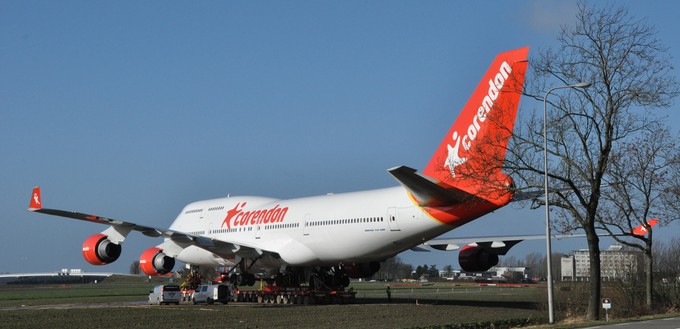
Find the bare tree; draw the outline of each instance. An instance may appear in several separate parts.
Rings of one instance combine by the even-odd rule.
[[[545,278],[547,272],[545,255],[540,253],[535,252],[531,252],[525,256],[524,262],[525,266],[529,268],[531,272],[533,278]]]
[[[372,276],[377,279],[386,280],[397,280],[411,277],[412,265],[403,263],[399,257],[395,256],[387,259],[382,263],[379,271]]]
[[[680,178],[680,149],[666,127],[660,123],[649,124],[640,136],[622,144],[620,148],[613,152],[608,174],[605,178],[607,185],[603,190],[603,197],[609,206],[598,213],[600,227],[605,230],[620,243],[642,251],[644,256],[645,290],[645,306],[652,308],[653,272],[653,229],[647,222],[652,217],[660,218],[662,225],[667,224],[679,217],[678,208],[666,205],[665,201],[676,187]],[[646,234],[637,236],[631,232],[638,226],[644,226]]]
[[[129,271],[130,274],[139,274],[141,273],[139,264],[139,260],[135,260],[130,264]]]
[[[511,267],[518,266],[520,265],[520,261],[514,256],[505,256],[500,260],[498,265],[496,266],[500,266]]]
[[[590,291],[587,313],[588,320],[599,319],[600,283],[600,260],[599,239],[595,230],[599,211],[610,206],[602,197],[602,191],[612,158],[623,145],[655,120],[653,114],[644,109],[670,106],[670,100],[678,94],[677,80],[670,74],[672,69],[667,48],[657,39],[655,29],[642,20],[633,18],[626,9],[610,7],[595,9],[581,3],[578,9],[575,26],[564,26],[558,38],[560,45],[558,49],[547,49],[530,59],[530,71],[533,75],[525,89],[525,94],[537,100],[543,101],[546,91],[554,86],[590,82],[594,84],[588,89],[567,89],[558,96],[553,95],[549,100],[548,130],[549,178],[553,190],[549,201],[563,231],[583,229],[587,237],[591,269]],[[519,187],[543,188],[543,119],[534,115],[523,120],[515,131],[505,165]]]
[[[669,309],[678,309],[680,306],[680,262],[677,261],[680,259],[680,238],[674,237],[669,243],[659,242],[655,243],[654,248],[654,259],[657,276],[657,282],[658,288],[655,294],[660,298],[658,302]]]
[[[452,265],[446,265],[443,267],[443,271],[446,278],[450,278],[452,277],[454,272],[453,267]]]
[[[662,242],[655,244],[655,256],[654,260],[656,264],[655,267],[660,278],[666,281],[676,281],[680,280],[680,262],[677,261],[680,259],[680,237],[676,237],[667,243]]]

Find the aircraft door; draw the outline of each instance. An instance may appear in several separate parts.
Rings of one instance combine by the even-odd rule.
[[[309,227],[308,227],[311,220],[311,214],[306,214],[304,218],[304,222],[302,223],[303,231],[303,236],[309,236]]]
[[[400,227],[398,226],[397,217],[397,208],[393,207],[389,208],[388,207],[387,215],[387,219],[390,230],[391,231],[400,231]]]

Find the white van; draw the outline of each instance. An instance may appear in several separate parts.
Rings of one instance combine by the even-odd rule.
[[[181,298],[180,289],[178,285],[157,285],[150,292],[148,300],[148,304],[155,304],[157,305],[174,303],[175,304],[179,304]]]
[[[202,303],[212,304],[215,302],[220,302],[226,305],[232,297],[232,290],[230,286],[221,284],[215,285],[202,285],[197,288],[192,296],[192,300],[193,304]]]

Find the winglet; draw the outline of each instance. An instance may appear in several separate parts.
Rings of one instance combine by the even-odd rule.
[[[30,205],[28,209],[30,211],[34,211],[41,210],[42,208],[40,187],[37,186],[33,188],[33,189],[30,202]]]
[[[632,235],[642,236],[646,235],[648,231],[648,230],[643,223],[632,230]],[[651,228],[655,226],[659,221],[659,219],[655,218],[647,221],[647,225]]]

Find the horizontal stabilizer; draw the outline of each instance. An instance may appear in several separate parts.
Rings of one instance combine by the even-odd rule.
[[[644,236],[648,233],[649,229],[643,224],[640,224],[640,225],[633,229],[631,233],[634,235],[640,236]],[[659,219],[658,218],[654,218],[647,221],[647,225],[650,229],[656,225],[659,221]]]
[[[435,207],[450,206],[470,201],[477,198],[475,196],[456,188],[448,186],[444,187],[439,183],[417,173],[415,169],[404,166],[400,166],[387,170],[416,200],[420,206],[429,207]]]

